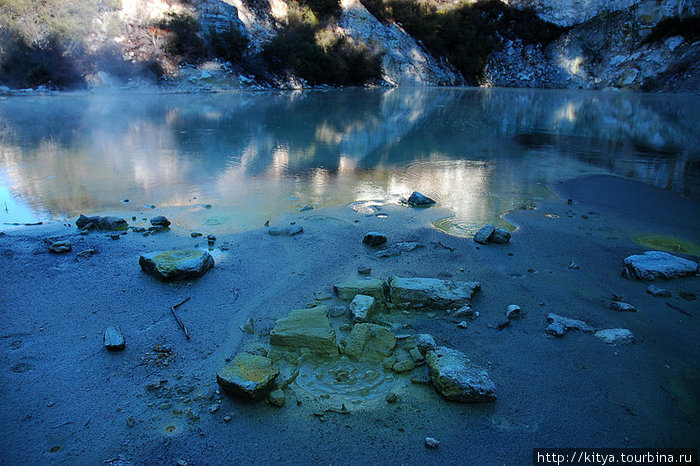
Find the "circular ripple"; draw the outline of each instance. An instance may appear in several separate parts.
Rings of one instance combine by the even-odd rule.
[[[309,362],[303,364],[300,368],[299,375],[296,380],[297,385],[315,395],[328,395],[334,397],[341,397],[348,401],[354,401],[371,399],[386,393],[393,387],[394,377],[380,366],[372,365],[368,363],[352,361],[346,358],[319,363]]]

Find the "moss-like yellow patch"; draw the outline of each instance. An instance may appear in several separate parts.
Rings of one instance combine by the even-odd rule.
[[[197,259],[202,254],[201,250],[190,249],[186,250],[173,250],[162,252],[154,257],[154,261],[157,265],[158,269],[163,273],[168,273],[176,270],[186,261]]]
[[[632,238],[634,242],[643,246],[658,250],[680,253],[696,256],[700,256],[700,245],[687,240],[667,235],[651,234],[640,234],[642,235],[637,235]]]

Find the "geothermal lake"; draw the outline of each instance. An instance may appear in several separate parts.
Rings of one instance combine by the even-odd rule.
[[[689,197],[700,198],[700,97],[692,95],[655,95],[613,92],[435,88],[403,89],[348,89],[302,92],[238,92],[202,95],[129,93],[104,95],[76,94],[0,98],[0,224],[69,219],[81,214],[110,212],[125,216],[150,214],[151,205],[168,212],[177,227],[187,230],[205,229],[213,233],[228,233],[257,227],[283,213],[303,208],[350,205],[362,213],[381,216],[382,204],[396,203],[418,189],[454,212],[454,217],[437,225],[455,235],[469,235],[485,222],[503,223],[499,215],[553,196],[547,186],[561,179],[596,173],[610,173],[639,180]]]

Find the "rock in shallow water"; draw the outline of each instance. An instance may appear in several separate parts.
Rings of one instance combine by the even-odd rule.
[[[164,216],[157,216],[155,217],[150,219],[150,221],[151,225],[156,226],[168,227],[172,223]]]
[[[490,224],[486,224],[474,235],[473,240],[480,244],[486,244],[494,233],[495,229],[494,225]]]
[[[273,367],[271,360],[266,357],[262,356],[245,353],[239,353],[232,362],[221,368],[217,373],[217,382],[222,389],[234,395],[253,400],[259,400],[264,398],[273,386],[275,379],[279,373],[277,369]]]
[[[214,258],[206,251],[195,249],[186,249],[182,250],[174,250],[154,252],[142,255],[139,260],[139,263],[144,272],[148,273],[163,281],[170,281],[188,279],[200,277],[214,266]]]
[[[412,206],[419,207],[426,207],[434,205],[436,202],[432,199],[419,192],[415,191],[410,196],[408,199],[408,204]]]
[[[474,294],[481,289],[480,282],[472,282],[452,281],[430,278],[412,278],[390,277],[389,282],[390,298],[392,303],[399,306],[409,307],[418,304],[422,305],[425,309],[439,310],[452,309],[467,304]]]
[[[698,265],[696,262],[681,258],[662,251],[647,251],[642,254],[629,256],[624,259],[624,268],[622,274],[628,278],[649,281],[659,279],[672,279],[696,273],[698,270]]]
[[[460,351],[444,347],[438,347],[433,350],[427,351],[426,360],[431,373],[432,384],[441,395],[447,399],[462,402],[480,402],[496,400],[496,387],[486,371],[476,366]]]
[[[288,317],[279,319],[270,333],[270,343],[274,345],[286,346],[295,349],[305,347],[315,353],[326,354],[338,354],[336,336],[328,317],[328,308],[324,304],[310,309],[293,310]]]

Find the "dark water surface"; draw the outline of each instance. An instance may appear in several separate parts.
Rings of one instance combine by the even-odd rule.
[[[0,98],[0,223],[72,218],[80,213],[113,212],[126,216],[148,214],[147,203],[171,213],[175,224],[185,229],[230,232],[261,226],[268,218],[309,205],[320,207],[359,203],[356,208],[377,214],[369,205],[396,202],[418,189],[454,211],[455,217],[441,225],[453,234],[467,234],[485,222],[495,222],[502,213],[552,196],[546,185],[560,179],[591,173],[613,173],[665,188],[689,197],[700,198],[700,96],[652,95],[612,92],[432,88],[428,89],[353,89],[304,92],[244,92],[202,95],[145,94],[29,96]]]

